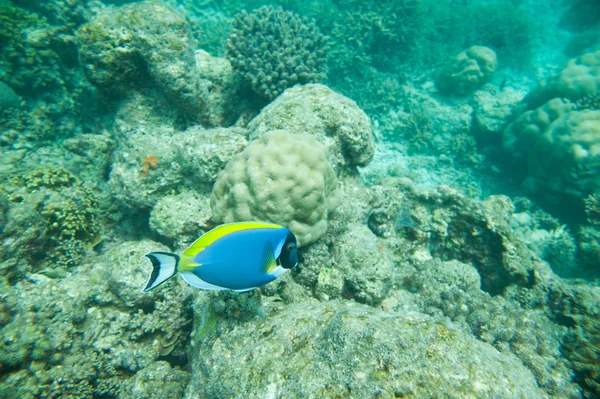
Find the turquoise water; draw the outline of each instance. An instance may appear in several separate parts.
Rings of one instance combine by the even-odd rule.
[[[0,0],[0,398],[600,398],[600,4],[591,1],[363,0],[293,1],[12,1]],[[247,238],[252,229],[277,229],[283,236],[261,233]],[[141,292],[149,281],[162,282],[156,289]],[[250,282],[271,280],[256,288]]]

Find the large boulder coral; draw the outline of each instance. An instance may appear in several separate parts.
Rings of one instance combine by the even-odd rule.
[[[268,317],[255,318],[245,323],[243,327],[223,330],[216,339],[211,332],[219,328],[219,322],[199,306],[197,334],[194,339],[197,343],[193,350],[192,378],[185,397],[243,397],[249,399],[283,397],[289,398],[380,397],[436,397],[441,392],[450,397],[484,397],[505,398],[542,396],[533,376],[515,356],[504,354],[446,323],[417,313],[386,312],[355,303],[334,301],[314,304],[292,304],[279,310],[267,307]]]
[[[530,154],[532,147],[541,136],[549,125],[553,122],[576,108],[568,99],[556,98],[549,101],[537,109],[525,112],[519,116],[505,128],[502,138],[503,149],[512,157],[519,159],[526,159]]]
[[[584,54],[569,61],[566,67],[556,74],[544,80],[524,98],[524,104],[527,109],[535,109],[553,98],[565,98],[574,102],[586,96],[595,94],[600,91],[600,50],[593,52]]]
[[[219,222],[229,222],[255,220],[275,222],[287,226],[296,235],[300,245],[306,245],[319,239],[327,231],[327,215],[337,204],[339,200],[335,173],[327,158],[326,150],[310,136],[293,134],[282,130],[271,132],[254,141],[242,152],[234,157],[220,175],[214,186],[211,196],[211,205],[214,219]]]
[[[521,105],[516,109],[513,122],[508,125],[503,134],[503,147],[509,157],[521,161],[523,167],[517,168],[524,181],[524,187],[531,193],[538,195],[549,203],[571,202],[581,213],[583,206],[581,199],[599,190],[600,182],[598,178],[600,149],[600,111],[598,107],[598,94],[600,90],[600,50],[572,59],[562,71],[543,81],[525,97]]]
[[[365,166],[373,159],[375,150],[374,142],[369,117],[357,106],[355,102],[339,94],[320,84],[310,84],[302,86],[297,86],[289,89],[261,111],[248,125],[251,139],[255,139],[272,130],[284,129],[292,133],[303,133],[310,134],[327,147],[330,158],[336,169],[340,171],[345,168],[352,170],[358,166]]]
[[[287,88],[297,84],[303,84],[323,81],[326,75],[327,61],[326,38],[320,32],[314,21],[310,21],[306,18],[271,6],[264,6],[250,13],[243,11],[234,18],[232,31],[227,44],[227,56],[236,72],[249,84],[253,91],[268,100],[272,100]]]
[[[78,30],[76,36],[79,49],[79,57],[86,77],[100,92],[109,97],[121,97],[133,88],[142,88],[149,79],[188,116],[202,122],[207,120],[209,111],[207,107],[207,83],[200,78],[196,71],[194,48],[189,27],[185,19],[169,6],[158,2],[141,2],[117,8],[107,8]]]
[[[494,51],[489,48],[481,46],[473,46],[459,54],[447,63],[438,73],[435,79],[436,87],[443,93],[461,95],[467,95],[480,87],[491,79],[496,67],[496,55]]]
[[[529,159],[527,187],[535,192],[544,192],[550,194],[564,194],[582,197],[600,191],[600,111],[592,110],[583,110],[569,113],[553,122],[538,138],[532,149]],[[555,167],[560,164],[560,168]]]

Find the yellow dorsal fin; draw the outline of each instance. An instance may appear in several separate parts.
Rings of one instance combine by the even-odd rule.
[[[280,228],[283,226],[275,224],[262,222],[240,222],[238,223],[230,223],[221,225],[209,231],[196,240],[184,253],[185,256],[193,257],[202,251],[218,239],[234,232],[245,230],[264,228],[271,228],[275,229]]]

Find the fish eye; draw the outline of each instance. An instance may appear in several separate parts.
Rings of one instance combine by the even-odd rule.
[[[285,248],[289,251],[293,250],[295,247],[296,246],[292,243],[288,243],[287,247]]]

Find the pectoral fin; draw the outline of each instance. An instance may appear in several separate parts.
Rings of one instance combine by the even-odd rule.
[[[264,249],[263,260],[263,265],[262,270],[266,273],[271,273],[277,266],[276,261],[274,257],[274,249],[271,243],[267,242]]]

